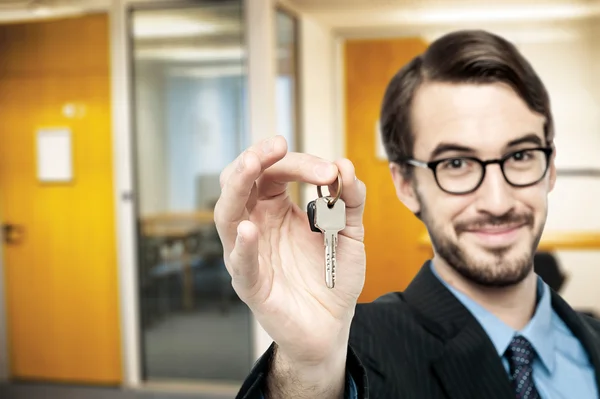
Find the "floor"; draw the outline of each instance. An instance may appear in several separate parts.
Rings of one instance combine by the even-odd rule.
[[[186,313],[171,314],[162,321],[148,329],[144,333],[145,369],[149,378],[195,380],[227,381],[242,382],[248,374],[253,363],[252,351],[251,318],[248,308],[241,301],[232,304],[225,313],[217,307],[201,307],[192,312]]]
[[[218,306],[206,306],[206,302],[189,312],[172,312],[167,314],[143,332],[144,367],[148,381],[154,381],[153,388],[135,391],[111,388],[20,383],[4,385],[0,384],[0,399],[233,399],[237,390],[250,371],[253,362],[252,349],[251,317],[248,308],[240,301],[234,301],[225,309]],[[161,381],[200,381],[209,381],[223,386],[213,394],[199,393],[197,387],[182,384],[183,388],[176,391],[172,388],[165,389]]]
[[[160,388],[146,389],[137,391],[107,388],[37,384],[16,384],[0,385],[0,399],[233,399],[237,391],[235,387],[241,385],[252,367],[251,320],[248,309],[240,303],[234,303],[225,312],[217,307],[198,307],[195,311],[170,314],[144,332],[145,364],[147,376],[150,381],[196,381],[201,380],[214,382],[218,384],[230,384],[231,388],[221,388],[218,394],[202,394],[184,384],[182,390],[165,389],[157,382]],[[175,393],[181,391],[187,393]]]

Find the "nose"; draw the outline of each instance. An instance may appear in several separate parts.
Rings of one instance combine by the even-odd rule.
[[[508,184],[503,175],[500,165],[488,165],[484,180],[476,193],[477,197],[476,205],[478,211],[496,216],[500,216],[509,212],[515,206],[515,199],[512,193],[512,187]]]

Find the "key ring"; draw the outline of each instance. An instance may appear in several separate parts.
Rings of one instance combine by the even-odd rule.
[[[331,209],[340,198],[342,193],[342,180],[341,175],[339,172],[338,175],[337,179],[338,183],[337,192],[334,198],[330,198],[328,201],[328,207]],[[317,186],[317,190],[319,198],[323,197],[322,193],[321,186]]]

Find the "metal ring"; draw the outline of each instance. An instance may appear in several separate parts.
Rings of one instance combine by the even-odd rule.
[[[333,207],[337,201],[338,201],[341,196],[342,192],[342,178],[340,173],[338,173],[338,175],[337,179],[338,183],[337,192],[334,198],[330,198],[328,202],[328,207]],[[322,193],[321,186],[317,186],[317,190],[319,198],[323,197]]]

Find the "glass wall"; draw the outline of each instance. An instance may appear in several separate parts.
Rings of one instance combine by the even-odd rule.
[[[130,14],[132,56],[137,189],[139,290],[141,308],[143,368],[144,379],[197,380],[239,383],[247,374],[253,363],[250,311],[235,293],[223,262],[222,248],[213,222],[213,208],[220,193],[219,173],[249,143],[246,128],[245,58],[242,0],[232,1],[195,1],[193,5],[174,8],[167,2],[168,8],[134,8]]]
[[[275,15],[276,53],[276,68],[277,76],[276,81],[277,125],[277,133],[286,137],[289,151],[302,151],[300,139],[298,132],[300,127],[299,120],[298,93],[299,94],[297,45],[298,23],[296,17],[282,9],[277,9]],[[295,183],[290,185],[291,197],[299,203],[299,185]]]

